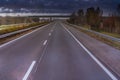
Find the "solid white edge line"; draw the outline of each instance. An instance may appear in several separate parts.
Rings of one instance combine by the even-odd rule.
[[[0,44],[0,48],[1,48],[12,43],[16,41],[29,35],[39,30],[44,28],[45,27],[51,25],[49,24],[44,26],[43,26],[31,32],[24,35],[13,40],[8,42],[1,45]]]
[[[47,41],[46,39],[43,44],[44,45],[46,45]]]
[[[95,56],[82,44],[70,31],[62,24],[63,28],[73,37],[82,48],[86,51],[97,64],[105,71],[112,80],[118,80],[112,73],[112,72],[107,69]]]
[[[27,79],[29,76],[36,62],[37,61],[33,61],[25,75],[22,80],[27,80]]]

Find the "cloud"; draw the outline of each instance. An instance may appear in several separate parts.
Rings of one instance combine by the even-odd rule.
[[[82,0],[87,2],[91,0]]]
[[[31,0],[0,0],[0,7],[4,7],[5,8],[4,10],[0,8],[1,13],[3,11],[9,11],[11,12],[15,10],[18,11],[24,11],[26,12],[32,9],[34,9],[35,12],[35,10],[39,10],[39,11],[44,9],[46,11],[55,11],[53,10],[57,11],[61,11],[61,13],[63,9],[63,13],[65,11],[72,12],[70,11],[74,11],[80,8],[87,8],[93,6],[100,6],[102,8],[107,8],[105,9],[111,8],[115,8],[115,7],[119,2],[120,4],[120,0],[32,0],[32,3]]]

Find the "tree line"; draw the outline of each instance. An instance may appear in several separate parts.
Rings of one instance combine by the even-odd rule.
[[[109,15],[107,16],[103,16],[103,10],[98,7],[97,8],[91,7],[86,9],[88,10],[84,11],[83,9],[80,9],[76,12],[72,13],[72,15],[71,15],[69,20],[67,21],[73,24],[76,24],[84,26],[82,25],[87,25],[91,28],[90,29],[98,31],[104,31],[114,33],[119,33],[120,35],[120,4],[118,4],[117,9],[116,7],[117,12]]]

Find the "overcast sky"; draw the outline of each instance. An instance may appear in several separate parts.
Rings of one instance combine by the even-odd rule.
[[[89,7],[93,6],[97,7],[95,6],[100,6],[102,9],[110,11],[108,10],[115,10],[118,3],[120,3],[120,0],[0,0],[0,7],[10,8],[15,9],[25,8],[30,9],[40,9],[44,10],[42,9],[47,9],[55,11],[55,12],[59,11],[63,12],[61,11],[65,12],[64,11],[68,12],[72,12],[80,8],[84,8],[85,9]]]

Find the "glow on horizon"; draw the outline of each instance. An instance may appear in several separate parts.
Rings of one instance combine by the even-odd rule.
[[[0,13],[0,16],[3,17],[8,17],[6,16],[14,17],[18,17],[31,16],[48,16],[46,15],[53,16],[60,16],[58,15],[67,16],[72,14],[70,13]]]

